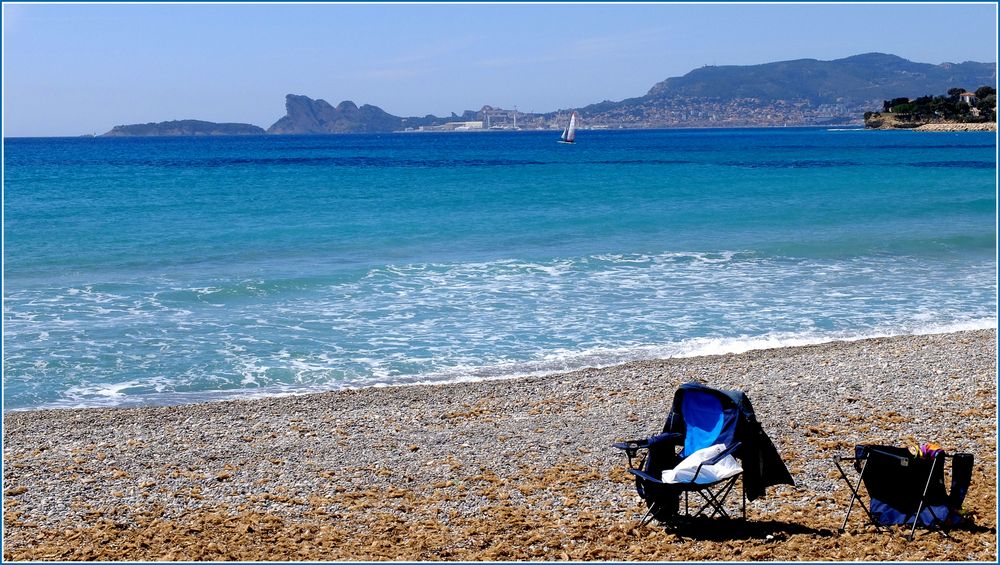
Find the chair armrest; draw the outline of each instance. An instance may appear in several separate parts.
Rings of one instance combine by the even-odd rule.
[[[658,444],[672,440],[680,440],[683,435],[676,433],[663,433],[644,439],[629,440],[624,442],[613,443],[612,447],[627,451],[635,451],[648,448]],[[673,441],[674,444],[678,444],[678,441]]]
[[[680,443],[683,436],[677,433],[663,433],[647,438],[614,443],[612,447],[623,450],[628,458],[628,463],[630,468],[634,468],[633,459],[637,456],[639,449],[648,449],[659,444],[664,443],[676,445]]]
[[[741,446],[741,442],[736,442],[724,451],[716,456],[702,463],[702,465],[713,465],[717,463],[727,456],[732,454]]]
[[[647,481],[658,484],[664,484],[662,480],[651,475],[638,469],[631,468],[627,470],[629,473],[641,478]]]

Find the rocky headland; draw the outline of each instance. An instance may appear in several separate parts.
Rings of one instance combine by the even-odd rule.
[[[885,113],[873,113],[866,116],[864,121],[866,129],[881,130],[903,130],[944,132],[965,131],[997,131],[997,122],[991,122],[932,121],[914,118],[910,116],[902,117]]]
[[[900,97],[883,100],[881,112],[865,112],[864,121],[866,128],[883,130],[902,129],[910,129],[918,131],[997,131],[997,116],[996,111],[997,93],[995,88],[987,83],[971,92],[959,87],[951,87],[945,94],[925,95],[916,98]]]
[[[323,134],[346,133],[370,133],[389,132],[402,129],[402,119],[387,113],[378,107],[366,104],[359,107],[351,101],[343,101],[335,107],[324,100],[314,100],[306,96],[289,94],[286,98],[286,115],[269,127],[266,133],[273,134]]]

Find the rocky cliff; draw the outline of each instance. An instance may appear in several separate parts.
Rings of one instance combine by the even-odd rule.
[[[241,135],[261,135],[265,133],[263,129],[255,125],[238,123],[216,123],[198,120],[177,120],[157,123],[136,124],[115,126],[110,132],[104,133],[103,137],[167,136],[218,136]]]
[[[375,133],[396,131],[402,129],[402,118],[386,113],[380,108],[366,104],[360,107],[349,101],[345,101],[334,107],[322,99],[314,100],[305,96],[289,94],[286,98],[286,115],[273,124],[266,132],[270,134],[318,134],[341,133]]]
[[[926,120],[918,120],[908,116],[904,119],[899,116],[888,113],[881,113],[869,112],[864,117],[864,124],[867,129],[878,129],[882,130],[901,129],[913,129],[928,123]]]

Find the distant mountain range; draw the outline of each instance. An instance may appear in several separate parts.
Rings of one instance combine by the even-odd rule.
[[[944,92],[953,87],[960,86],[973,89],[996,82],[996,64],[971,62],[957,64],[947,63],[936,65],[912,62],[894,55],[870,53],[831,61],[803,59],[748,66],[707,66],[690,72],[682,77],[669,78],[653,86],[644,98],[653,100],[674,97],[717,97],[725,99],[808,100],[814,104],[830,104],[851,100],[877,100],[910,94],[914,97],[930,93]]]
[[[964,62],[935,65],[913,62],[894,55],[871,53],[830,61],[803,59],[747,66],[706,66],[655,84],[645,95],[616,102],[605,101],[577,109],[585,127],[611,128],[795,126],[833,124],[861,124],[864,111],[881,109],[882,100],[942,93],[955,86],[968,89],[997,84],[997,63]],[[515,118],[519,129],[561,129],[568,110],[539,114],[518,113],[488,106],[447,117],[397,117],[375,106],[343,101],[335,107],[325,101],[289,94],[286,98],[286,114],[265,131],[269,134],[316,134],[393,132],[403,130],[448,128],[459,122],[481,121],[492,129],[512,129]],[[105,136],[152,135],[261,135],[264,129],[247,124],[217,124],[192,119],[154,124],[117,126]]]

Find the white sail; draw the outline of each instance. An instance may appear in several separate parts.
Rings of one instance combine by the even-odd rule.
[[[576,112],[572,112],[570,120],[568,127],[561,133],[560,142],[567,143],[574,143],[575,138],[576,122]]]

